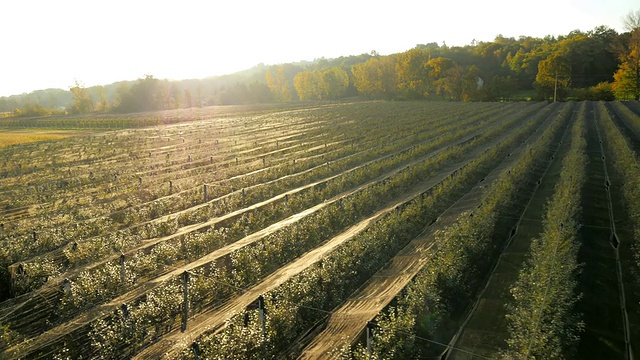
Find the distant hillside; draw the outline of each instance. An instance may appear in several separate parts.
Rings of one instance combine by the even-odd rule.
[[[200,105],[237,104],[255,102],[269,102],[273,100],[266,86],[266,74],[273,66],[259,64],[251,68],[228,75],[214,76],[201,79],[167,80],[161,79],[172,91],[181,93],[183,99],[187,92],[194,98],[191,105],[196,106],[200,98]],[[38,90],[25,94],[0,97],[0,112],[11,112],[18,108],[22,108],[30,104],[34,104],[53,109],[65,109],[73,106],[73,96],[68,89],[53,89]],[[291,67],[295,73],[306,69],[330,66],[342,66],[349,67],[354,64],[363,62],[369,59],[372,55],[364,54],[357,56],[350,56],[333,59],[319,59],[312,61],[295,62],[286,65]],[[87,88],[94,102],[100,101],[101,94],[105,95],[110,104],[118,103],[118,89],[129,88],[137,81],[121,81],[101,86],[95,86]],[[258,93],[251,98],[247,93],[251,91]]]

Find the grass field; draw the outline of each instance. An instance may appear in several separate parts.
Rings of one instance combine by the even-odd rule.
[[[14,130],[0,129],[0,148],[12,145],[53,140],[58,140],[73,136],[78,136],[84,134],[79,132],[59,130],[39,129],[18,131]]]
[[[640,166],[640,106],[634,102],[533,103],[357,102],[205,108],[118,116],[66,117],[7,123],[0,135],[0,358],[370,358],[587,358],[595,353],[600,358],[623,359],[640,348],[640,261]]]

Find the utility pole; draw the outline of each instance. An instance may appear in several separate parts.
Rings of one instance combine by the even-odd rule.
[[[554,93],[553,102],[556,102],[557,92],[558,73],[556,71],[555,76]]]

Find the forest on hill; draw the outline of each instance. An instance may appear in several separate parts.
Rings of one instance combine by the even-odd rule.
[[[372,99],[413,100],[421,99],[467,101],[551,100],[627,100],[640,98],[640,10],[629,13],[625,19],[626,32],[620,33],[603,25],[586,32],[575,30],[566,35],[538,38],[527,36],[516,38],[499,35],[491,42],[476,42],[460,47],[434,43],[420,44],[405,52],[383,56],[374,51],[368,54],[269,66],[262,64],[239,73],[202,79],[178,80],[164,80],[148,75],[134,81],[124,81],[102,86],[87,87],[77,82],[67,90],[53,89],[35,91],[31,93],[0,98],[0,112],[8,116],[33,116],[65,113],[128,112],[183,108],[198,106],[300,101],[336,100],[356,97]]]

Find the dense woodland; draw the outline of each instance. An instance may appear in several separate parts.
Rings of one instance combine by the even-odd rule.
[[[475,42],[459,48],[436,43],[420,44],[405,52],[383,56],[373,51],[369,54],[269,66],[261,64],[251,69],[230,75],[201,79],[175,81],[163,80],[147,75],[135,81],[125,81],[103,86],[86,87],[77,82],[67,90],[57,89],[41,90],[26,94],[0,98],[0,111],[9,116],[29,116],[65,113],[114,112],[131,112],[192,107],[196,106],[301,101],[334,100],[357,97],[372,99],[414,100],[421,99],[466,101],[551,100],[555,97],[559,100],[627,100],[640,98],[640,10],[628,14],[625,20],[625,33],[619,33],[603,25],[586,32],[575,30],[564,36],[538,38],[522,36],[517,39],[500,35],[490,42]]]

